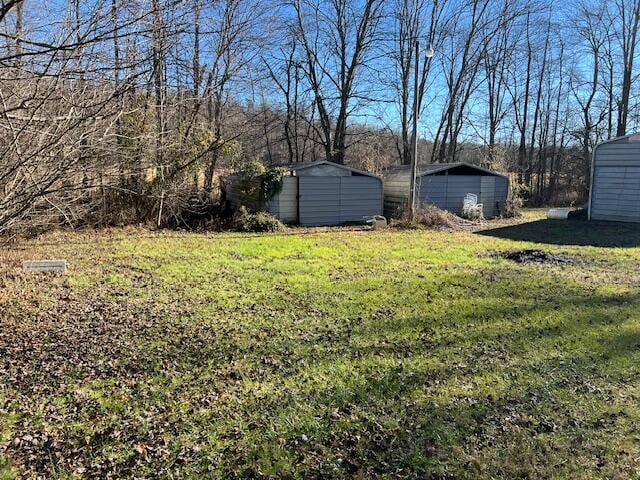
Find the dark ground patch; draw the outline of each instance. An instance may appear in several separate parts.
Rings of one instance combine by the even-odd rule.
[[[558,265],[567,265],[580,263],[584,263],[585,259],[575,256],[564,254],[554,254],[537,249],[526,249],[520,250],[514,249],[511,250],[491,252],[490,255],[496,258],[504,258],[511,261],[522,264],[529,264],[533,263],[537,264]]]

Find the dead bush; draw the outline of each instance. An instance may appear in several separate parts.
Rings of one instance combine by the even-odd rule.
[[[399,228],[413,229],[420,228],[460,229],[470,225],[470,222],[454,214],[431,205],[417,208],[412,219],[406,210],[399,220],[395,221],[393,225]]]
[[[506,202],[501,212],[501,217],[506,218],[519,218],[522,214],[522,208],[524,204],[524,200],[523,189],[521,185],[513,183],[509,191]]]

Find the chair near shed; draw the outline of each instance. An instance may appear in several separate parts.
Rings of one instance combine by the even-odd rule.
[[[467,194],[477,195],[477,202],[483,205],[483,214],[485,218],[493,218],[499,216],[506,205],[509,187],[509,180],[507,176],[484,168],[461,162],[459,163],[433,164],[420,167],[416,184],[418,201],[421,206],[432,205],[459,215],[463,213],[464,200]],[[385,175],[384,190],[384,210],[386,216],[397,216],[407,204],[411,173],[410,166],[402,166],[389,169]]]

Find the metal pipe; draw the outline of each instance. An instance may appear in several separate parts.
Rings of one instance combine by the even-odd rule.
[[[409,214],[411,219],[413,219],[416,207],[416,189],[418,154],[418,137],[419,97],[419,41],[415,40],[415,58],[414,81],[414,108],[412,138],[413,149],[411,160],[411,173],[409,199]]]

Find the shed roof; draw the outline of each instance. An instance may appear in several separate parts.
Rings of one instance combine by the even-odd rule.
[[[623,143],[636,142],[640,141],[640,132],[634,133],[618,137],[612,138],[608,140],[603,141],[596,145],[596,148],[606,144],[619,143]]]
[[[358,175],[367,176],[381,180],[382,177],[371,173],[344,165],[335,163],[330,161],[322,160],[324,161],[306,162],[293,164],[277,165],[274,167],[278,168],[282,168],[289,171],[290,174],[304,169],[314,168],[323,165],[328,165],[337,168],[349,171]],[[223,178],[232,179],[241,177],[240,172],[234,172],[227,175],[224,175]]]
[[[456,162],[452,163],[440,163],[418,166],[418,176],[424,176],[431,175],[458,168],[463,167],[466,169],[471,169],[476,171],[480,174],[504,177],[506,178],[506,176],[491,170],[464,162]],[[409,175],[411,170],[411,165],[402,165],[404,166],[395,167],[387,170],[387,176],[396,176]]]
[[[376,178],[381,178],[374,174],[345,165],[325,160],[321,160],[323,161],[307,162],[294,164],[284,165],[280,168],[284,168],[294,172],[305,169],[314,168],[323,165],[330,165],[330,166],[350,171],[351,172],[360,175],[368,176]]]

